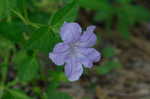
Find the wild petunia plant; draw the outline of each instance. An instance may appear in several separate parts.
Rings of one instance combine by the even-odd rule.
[[[95,26],[88,26],[86,30],[86,31],[83,32],[83,34],[81,34],[82,32],[82,30],[79,24],[77,23],[69,23],[65,22],[61,28],[60,31],[60,35],[63,42],[56,44],[56,45],[53,50],[54,51],[49,53],[49,58],[57,65],[64,65],[65,63],[65,73],[69,80],[71,81],[75,81],[79,79],[83,72],[83,66],[87,68],[91,68],[93,66],[93,62],[97,62],[100,60],[101,56],[101,54],[95,49],[90,47],[92,47],[96,42],[96,38],[97,40],[95,33],[94,35]]]
[[[62,70],[63,66],[53,68],[49,63],[45,57],[47,57],[49,52],[49,58],[57,65],[64,65],[65,73],[70,81],[75,81],[79,79],[83,72],[83,67],[87,68],[91,68],[94,62],[98,62],[101,58],[101,54],[96,49],[92,48],[96,42],[96,36],[94,32],[96,26],[89,26],[82,34],[82,29],[78,23],[63,23],[66,22],[73,22],[79,19],[82,24],[91,23],[97,24],[105,32],[107,28],[125,34],[124,36],[128,36],[129,30],[138,23],[149,21],[150,15],[149,10],[144,8],[137,3],[139,0],[72,0],[0,0],[0,99],[67,99],[72,99],[69,95],[65,93],[58,90],[57,89],[61,83],[65,80]],[[103,75],[108,74],[112,70],[120,67],[120,62],[113,57],[117,55],[113,50],[114,46],[110,47],[106,44],[102,49],[102,54],[105,60],[101,65],[96,67],[94,71],[97,75]],[[60,36],[61,38],[63,42],[60,42]],[[48,9],[50,5],[52,8]],[[53,13],[56,9],[57,11]],[[93,17],[95,19],[92,21]],[[60,30],[60,33],[57,32]]]

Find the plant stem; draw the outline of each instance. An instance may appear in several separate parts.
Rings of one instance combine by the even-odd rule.
[[[7,84],[7,87],[10,87],[16,85],[18,83],[18,79],[17,78],[11,82]]]
[[[22,20],[24,24],[29,25],[35,28],[40,28],[41,26],[45,26],[45,25],[37,23],[34,23],[29,20],[27,16],[24,17],[23,15],[18,12],[14,10],[11,11],[15,14],[16,14],[16,16]]]
[[[0,85],[0,99],[2,98],[4,92],[5,86],[5,82],[7,77],[8,67],[9,57],[9,53],[5,55],[7,56],[4,57],[4,60],[2,64],[1,65],[0,63],[2,72],[1,73],[2,77]]]
[[[2,99],[3,93],[4,93],[4,89],[5,89],[3,85],[0,85],[0,99]]]

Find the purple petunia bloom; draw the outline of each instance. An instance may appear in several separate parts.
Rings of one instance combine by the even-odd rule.
[[[89,48],[96,44],[96,38],[97,40],[95,33],[94,35],[95,26],[91,26],[87,27],[86,31],[83,32],[83,34],[81,34],[82,30],[79,24],[77,23],[69,23],[65,22],[61,28],[60,33],[61,39],[64,41],[55,45],[57,46],[55,46],[52,53],[49,53],[49,58],[57,65],[64,65],[65,63],[65,73],[68,78],[70,81],[74,81],[79,79],[83,72],[83,66],[87,68],[91,68],[93,66],[93,62],[98,62],[100,59],[101,58],[101,54],[96,50],[93,48]]]

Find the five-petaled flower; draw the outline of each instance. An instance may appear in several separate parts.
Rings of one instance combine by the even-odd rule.
[[[52,53],[49,53],[49,58],[57,65],[65,65],[65,73],[66,75],[70,81],[75,81],[79,79],[83,72],[83,66],[87,68],[91,68],[93,66],[93,62],[97,62],[100,60],[101,56],[101,55],[98,51],[93,48],[91,48],[96,42],[96,38],[97,40],[95,33],[94,35],[95,26],[91,26],[87,27],[86,31],[83,31],[83,34],[81,34],[82,32],[82,30],[79,24],[77,23],[69,23],[65,22],[61,28],[60,31],[60,35],[63,42],[56,44],[56,46],[54,48]]]

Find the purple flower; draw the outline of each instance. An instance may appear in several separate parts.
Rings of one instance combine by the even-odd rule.
[[[82,30],[79,24],[77,23],[67,23],[65,22],[61,28],[60,33],[61,39],[62,37],[63,42],[57,44],[54,48],[52,53],[49,53],[49,58],[57,65],[64,65],[65,63],[65,73],[69,80],[72,81],[78,80],[83,72],[83,66],[87,68],[91,68],[93,66],[93,62],[97,62],[100,60],[101,56],[101,55],[98,51],[93,48],[89,48],[96,44],[96,38],[97,40],[95,33],[94,35],[95,26],[91,26],[87,27],[86,31],[83,32],[83,34],[81,34]]]

